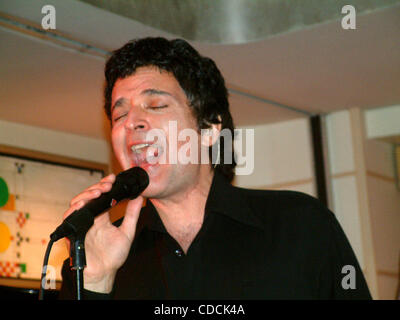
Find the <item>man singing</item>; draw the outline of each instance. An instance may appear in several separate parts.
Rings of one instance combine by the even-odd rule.
[[[110,119],[113,150],[123,170],[136,166],[143,168],[149,174],[150,182],[140,197],[128,202],[124,218],[112,224],[107,212],[97,217],[85,240],[87,266],[84,271],[84,298],[89,299],[371,299],[364,277],[354,254],[334,215],[317,200],[299,192],[285,191],[248,190],[231,186],[235,168],[234,152],[232,141],[219,139],[222,130],[233,133],[234,128],[223,77],[212,60],[202,56],[184,40],[168,40],[161,38],[146,38],[132,41],[115,51],[106,64],[105,111]],[[74,198],[64,217],[111,189],[115,175],[109,175]],[[75,290],[67,261],[63,268],[63,281],[60,298],[73,299]],[[184,146],[199,160],[182,163],[172,152],[174,145],[179,152]],[[354,286],[343,286],[343,266],[352,266],[355,272]],[[176,128],[178,133],[188,129],[195,133],[188,142],[177,138],[170,128]],[[149,138],[149,132],[157,132],[163,135],[164,139]],[[200,154],[206,154],[210,161],[202,161]],[[201,134],[206,128],[210,134]],[[156,161],[162,158],[168,161]]]

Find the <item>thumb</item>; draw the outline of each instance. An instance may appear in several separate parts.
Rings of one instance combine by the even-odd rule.
[[[135,234],[137,222],[138,220],[143,203],[144,199],[142,196],[140,196],[132,200],[129,200],[126,209],[125,215],[123,219],[122,223],[119,228],[128,238],[131,242],[133,239]]]

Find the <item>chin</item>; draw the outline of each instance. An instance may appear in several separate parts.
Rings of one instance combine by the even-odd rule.
[[[147,187],[141,195],[145,198],[154,199],[160,198],[163,190],[162,189],[159,185],[155,185],[154,182],[150,182],[149,186]]]
[[[144,166],[139,166],[143,169],[148,173],[150,182],[148,187],[146,188],[142,194],[143,197],[150,198],[157,198],[166,189],[166,185],[165,181],[167,181],[166,177],[164,172],[160,170],[160,166],[154,165],[142,165]]]

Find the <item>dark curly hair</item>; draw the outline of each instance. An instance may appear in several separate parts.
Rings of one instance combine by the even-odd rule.
[[[231,133],[232,140],[225,144],[222,136],[220,140],[220,162],[214,167],[232,182],[234,175],[234,169],[236,165],[233,152],[233,141],[234,127],[232,117],[229,110],[228,93],[224,80],[214,61],[209,58],[201,56],[189,43],[181,39],[169,40],[159,37],[155,38],[150,37],[132,40],[114,52],[107,62],[105,68],[105,74],[106,82],[104,91],[105,103],[104,107],[107,116],[111,121],[111,103],[112,91],[116,81],[134,74],[137,68],[151,66],[172,73],[185,93],[193,113],[197,120],[198,128],[203,129],[209,128],[211,124],[221,124],[221,130],[228,129]],[[210,159],[216,159],[217,148],[209,148]],[[224,154],[230,155],[229,161],[224,161]]]

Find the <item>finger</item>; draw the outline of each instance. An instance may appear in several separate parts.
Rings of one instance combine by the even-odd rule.
[[[84,192],[90,192],[94,194],[97,194],[97,191],[100,191],[100,195],[101,193],[105,193],[111,190],[113,184],[110,182],[101,182],[88,188],[83,192],[76,197],[80,197]]]
[[[77,203],[81,203],[82,201],[85,203],[86,203],[91,200],[99,197],[103,192],[98,188],[95,189],[87,190],[81,193],[75,197],[70,201],[70,205],[71,207],[76,205]]]
[[[64,213],[63,218],[64,219],[65,219],[71,214],[75,211],[81,209],[87,202],[88,201],[81,200],[74,203],[74,204],[70,206],[68,210]]]
[[[88,188],[81,193],[79,194],[71,200],[70,204],[71,206],[75,204],[77,202],[82,200],[86,200],[86,201],[97,198],[98,197],[103,193],[109,192],[110,191],[112,187],[112,183],[110,182],[100,182]]]
[[[113,183],[114,182],[116,177],[115,174],[111,174],[101,179],[100,182],[109,182]]]
[[[110,174],[102,179],[97,183],[87,188],[82,192],[76,196],[70,201],[70,203],[71,207],[74,203],[79,201],[83,198],[85,198],[85,193],[91,198],[93,198],[89,195],[92,194],[94,196],[99,196],[102,192],[107,192],[111,190],[112,185],[115,181],[115,176],[114,174]],[[98,191],[95,190],[100,190],[100,194]]]
[[[70,208],[64,213],[63,218],[67,218],[73,212],[80,209],[91,200],[98,198],[101,194],[110,191],[112,187],[112,185],[116,178],[114,174],[111,174],[100,180],[100,182],[88,188],[79,194],[70,201]]]
[[[131,242],[133,239],[135,234],[137,222],[138,220],[143,203],[144,199],[144,198],[140,196],[135,199],[129,201],[127,205],[125,215],[121,224],[119,228],[128,238]]]
[[[114,174],[110,174],[102,179],[97,183],[91,186],[84,190],[85,191],[89,191],[99,189],[103,192],[106,192],[110,190],[112,186],[112,185],[115,181],[115,177],[116,178]]]
[[[115,181],[115,177],[110,176],[103,179],[98,183],[91,186],[84,190],[84,191],[88,191],[96,189],[100,189],[102,192],[106,192],[110,190],[112,186]]]
[[[89,202],[89,201],[99,197],[102,193],[100,190],[97,189],[89,191],[86,191],[75,197],[70,203],[70,207],[64,214],[64,219],[68,216],[73,212],[80,209]]]
[[[88,191],[97,190],[97,189],[101,191],[102,193],[110,191],[112,187],[113,183],[109,182],[101,182],[97,184],[93,186],[92,186],[85,191]]]

